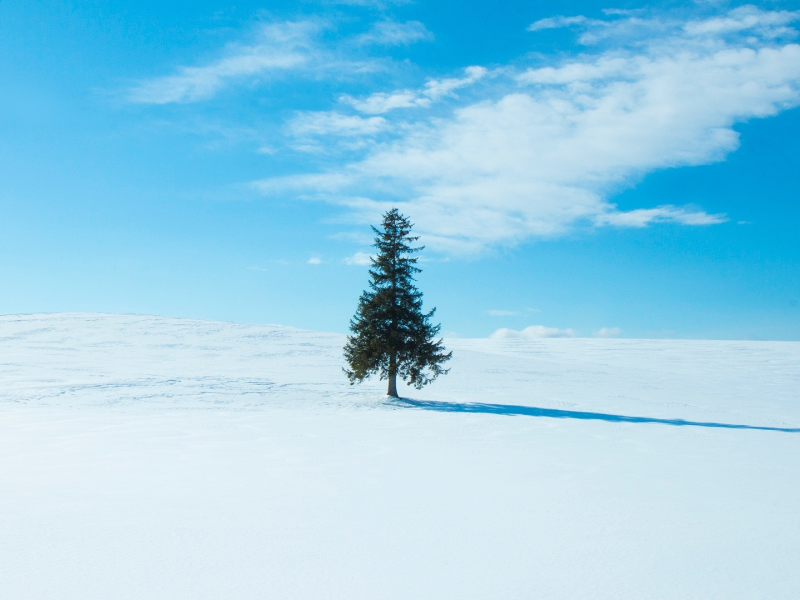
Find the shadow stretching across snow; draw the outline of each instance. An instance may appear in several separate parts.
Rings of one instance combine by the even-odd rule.
[[[619,423],[650,423],[677,426],[687,426],[716,428],[773,431],[795,433],[800,433],[800,428],[789,428],[722,423],[689,421],[681,419],[668,419],[620,415],[601,413],[544,408],[514,405],[477,403],[458,403],[435,401],[416,400],[402,398],[391,401],[393,405],[443,412],[477,413],[516,416],[523,416],[586,420],[596,420]]]

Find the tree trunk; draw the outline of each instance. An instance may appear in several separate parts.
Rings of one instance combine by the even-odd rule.
[[[396,353],[393,352],[390,357],[390,361],[388,377],[388,386],[387,395],[397,398],[399,397],[397,392],[396,381],[397,364],[396,363]]]

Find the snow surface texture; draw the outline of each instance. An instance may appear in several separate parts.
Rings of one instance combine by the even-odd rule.
[[[402,388],[410,400],[387,401],[383,381],[350,387],[341,371],[343,336],[286,328],[137,316],[64,314],[0,316],[0,597],[18,599],[203,599],[286,598],[353,599],[800,598],[800,343],[561,339],[545,340],[446,340],[454,355],[451,373],[424,391]]]

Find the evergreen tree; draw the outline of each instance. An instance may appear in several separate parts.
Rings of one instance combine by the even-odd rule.
[[[450,371],[440,366],[451,358],[452,352],[446,353],[441,340],[434,340],[440,329],[440,325],[432,325],[430,321],[436,308],[427,313],[422,313],[422,293],[414,286],[414,275],[422,271],[416,267],[417,258],[412,255],[424,248],[411,247],[419,238],[410,235],[412,225],[396,208],[384,213],[382,230],[372,228],[376,235],[374,246],[377,250],[377,256],[371,259],[369,290],[362,292],[356,313],[350,324],[351,333],[343,352],[350,369],[344,369],[351,383],[361,382],[374,373],[379,373],[381,380],[388,379],[388,395],[398,397],[396,383],[397,375],[418,389]]]

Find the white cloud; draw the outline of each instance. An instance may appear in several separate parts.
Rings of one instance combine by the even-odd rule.
[[[181,67],[176,74],[143,81],[128,92],[127,98],[130,102],[146,104],[161,104],[196,101],[210,97],[232,79],[250,76],[257,76],[272,71],[278,71],[296,68],[308,62],[312,52],[312,36],[320,29],[320,23],[313,21],[301,21],[261,25],[259,29],[256,43],[248,46],[233,45],[228,48],[227,56],[203,66]]]
[[[586,23],[588,19],[584,16],[574,16],[572,17],[556,16],[541,19],[531,24],[527,29],[529,31],[536,31],[566,27],[573,25]]]
[[[464,76],[462,77],[439,79],[431,79],[427,81],[421,94],[426,97],[435,100],[451,94],[457,89],[468,86],[484,78],[490,72],[485,67],[479,66],[470,66],[464,69]]]
[[[421,90],[400,90],[387,93],[381,92],[375,93],[362,100],[345,95],[340,98],[341,101],[351,105],[360,112],[368,114],[383,114],[398,108],[427,107],[434,101],[453,94],[456,89],[462,88],[470,85],[485,77],[489,73],[486,68],[479,66],[471,66],[464,69],[464,77],[437,79],[429,79]]]
[[[383,10],[392,5],[402,5],[411,3],[415,0],[327,0],[328,3],[333,4],[370,7]]]
[[[491,316],[501,317],[516,316],[520,314],[516,311],[514,311],[495,309],[492,309],[485,311]]]
[[[289,124],[289,130],[293,136],[326,135],[354,136],[363,135],[371,135],[386,129],[388,122],[382,117],[375,116],[366,118],[356,115],[348,115],[333,111],[310,112],[298,113]]]
[[[678,207],[668,205],[650,209],[638,209],[622,212],[609,212],[596,217],[594,222],[598,225],[612,225],[622,227],[642,228],[652,223],[672,222],[681,224],[698,226],[703,225],[710,225],[722,223],[728,220],[725,215],[709,214],[701,210],[692,210],[685,207]]]
[[[606,338],[617,337],[622,334],[622,330],[618,327],[606,328],[608,327],[604,327],[596,331],[594,335],[597,337]]]
[[[725,16],[696,21],[690,21],[684,25],[685,31],[691,35],[713,35],[750,30],[756,30],[766,37],[775,37],[783,35],[797,35],[794,31],[785,26],[800,18],[800,11],[776,11],[764,12],[753,6],[749,5],[733,9]]]
[[[370,31],[360,36],[357,41],[362,44],[399,45],[406,45],[420,41],[425,41],[432,40],[434,36],[420,21],[410,21],[402,23],[391,20],[385,20],[374,24]]]
[[[397,135],[393,140],[371,147],[362,159],[339,167],[320,180],[318,174],[291,180],[304,193],[347,205],[370,216],[392,204],[412,217],[427,246],[450,252],[475,252],[491,246],[517,243],[530,238],[559,236],[579,226],[642,227],[662,221],[689,226],[710,225],[726,221],[725,215],[709,214],[701,209],[671,205],[619,211],[610,198],[655,170],[720,161],[739,147],[739,136],[733,125],[752,119],[771,116],[800,103],[800,45],[774,40],[775,28],[785,27],[788,15],[749,8],[743,33],[705,21],[669,21],[627,16],[602,25],[585,22],[589,34],[606,35],[613,29],[620,38],[606,49],[516,73],[486,88],[486,99],[457,107],[449,117],[395,117]],[[356,109],[368,114],[384,113],[401,106],[424,107],[436,94],[407,90],[350,101]],[[726,18],[744,20],[734,10]]]
[[[257,28],[254,44],[230,44],[221,58],[199,66],[181,66],[175,74],[143,80],[127,91],[125,97],[128,102],[144,104],[161,104],[194,102],[210,98],[221,89],[235,82],[259,80],[281,73],[293,76],[318,77],[324,75],[328,77],[351,77],[355,74],[365,74],[372,73],[381,68],[375,60],[366,58],[353,59],[350,51],[346,49],[352,38],[339,44],[323,44],[319,38],[323,30],[331,26],[320,19],[311,19],[302,21],[262,24]]]
[[[430,105],[430,99],[422,97],[415,92],[410,90],[403,90],[387,93],[382,92],[373,94],[363,100],[356,99],[348,95],[343,95],[340,99],[341,101],[351,105],[360,112],[368,114],[382,114],[398,108],[406,108],[418,106],[422,106],[426,107]]]
[[[357,252],[351,256],[344,259],[345,264],[352,265],[362,266],[366,266],[371,265],[371,261],[372,257],[370,254],[362,252]]]
[[[524,84],[533,84],[554,85],[573,84],[601,80],[626,74],[630,72],[630,57],[610,56],[602,56],[591,62],[577,62],[569,63],[555,67],[544,67],[536,69],[530,69],[517,76],[517,82]]]
[[[318,265],[323,264],[323,262],[321,258],[314,256],[310,258],[309,258],[307,262],[307,264],[314,265]]]
[[[317,75],[322,72],[351,76],[356,72],[371,72],[378,68],[373,60],[352,60],[353,46],[376,45],[407,45],[415,42],[433,39],[433,34],[419,21],[400,22],[385,20],[375,23],[367,33],[343,38],[340,44],[324,44],[320,38],[321,32],[332,25],[320,19],[304,20],[262,24],[256,29],[254,42],[247,44],[229,44],[223,57],[202,65],[181,67],[173,74],[144,80],[126,91],[125,97],[128,102],[143,104],[161,104],[193,102],[209,98],[225,86],[237,81],[258,79],[279,73]]]
[[[530,338],[534,339],[551,338],[562,338],[575,337],[575,331],[569,328],[565,329],[554,328],[537,325],[532,325],[520,331],[506,328],[499,329],[490,335],[490,339],[507,339]]]

